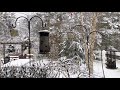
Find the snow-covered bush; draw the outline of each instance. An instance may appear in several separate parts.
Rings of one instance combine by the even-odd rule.
[[[23,66],[18,67],[12,66],[2,67],[0,73],[0,78],[89,78],[89,74],[85,63],[84,64],[79,60],[72,58],[73,59],[68,59],[64,57],[65,58],[58,58],[60,59],[56,61],[44,60],[31,62],[31,64],[27,64]]]
[[[21,66],[23,67],[2,67],[0,71],[0,78],[46,78],[46,69],[32,66],[33,67],[25,67]]]

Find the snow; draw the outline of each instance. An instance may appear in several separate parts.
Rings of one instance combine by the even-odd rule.
[[[42,59],[44,60],[33,61],[32,60],[31,65],[34,64],[36,66],[40,66],[41,68],[45,66],[50,63],[50,60],[46,59]],[[25,66],[29,66],[31,64],[28,62],[23,65]]]
[[[120,60],[117,60],[116,62],[116,66],[119,68],[115,69],[107,69],[105,63],[103,63],[103,69],[102,71],[102,65],[101,61],[94,61],[93,66],[95,76],[96,75],[101,78],[103,77],[103,72],[104,69],[105,77],[106,78],[120,78]]]
[[[51,24],[49,28],[51,29],[50,32],[47,30],[42,30],[39,32],[48,32],[52,34],[55,33],[60,30],[60,31],[69,32],[71,31],[70,28],[72,26],[77,25],[83,23],[81,24],[85,25],[89,33],[91,29],[93,13],[89,12],[85,13],[78,13],[74,12],[70,13],[64,12],[42,12],[41,13],[37,12],[13,12],[15,13],[15,17],[14,19],[20,16],[24,16],[28,18],[29,20],[34,14],[40,16],[41,16],[42,20],[47,22],[49,18]],[[53,69],[53,75],[51,76],[57,75],[57,77],[63,78],[68,77],[67,72],[62,70],[65,70],[66,68],[69,69],[69,73],[71,78],[75,78],[78,77],[79,72],[79,68],[81,71],[85,71],[86,66],[85,66],[82,64],[80,67],[77,62],[77,65],[74,58],[78,56],[73,55],[72,58],[62,57],[57,60],[59,61],[52,61],[48,59],[41,59],[41,57],[39,61],[31,61],[31,63],[29,59],[20,59],[13,61],[10,62],[4,65],[3,66],[3,67],[10,66],[29,66],[30,64],[30,63],[35,65],[36,66],[45,67],[49,67]],[[103,77],[102,64],[103,63],[103,68],[105,72],[105,77],[109,78],[113,77],[118,78],[116,77],[120,77],[120,62],[118,59],[117,61],[117,65],[118,69],[113,70],[111,69],[107,69],[105,64],[106,60],[106,52],[104,49],[102,52],[102,58],[103,62],[95,60],[93,65],[95,77]],[[119,34],[120,33],[119,28],[120,24],[118,20],[118,22],[113,22],[114,19],[118,19],[118,16],[114,15],[113,17],[111,12],[108,12],[108,15],[111,15],[111,16],[107,16],[107,14],[104,13],[104,15],[103,20],[100,21],[103,23],[109,23],[107,24],[111,26],[111,29],[107,29],[107,27],[103,27],[102,29],[103,29],[102,33],[106,34],[106,36],[110,34],[117,33]],[[83,45],[80,41],[85,37],[82,37],[80,30],[82,28],[76,28],[72,30],[72,31],[75,35],[75,42],[73,39],[70,46],[69,44],[67,49],[71,49],[72,50],[73,48],[77,49],[75,53],[78,51],[81,55],[81,53],[85,53],[83,50]],[[26,24],[27,24],[26,22],[24,23],[19,21],[17,22],[18,26],[16,29],[18,28],[19,34],[19,36],[12,39],[6,36],[4,37],[1,36],[1,40],[2,42],[2,38],[8,41],[15,41],[22,40],[24,39],[20,39],[28,36]],[[66,33],[62,33],[63,37],[62,37],[61,41],[64,43],[63,44],[59,44],[59,46],[62,45],[61,48],[63,45],[63,48],[59,53],[59,54],[63,53],[66,49],[63,49],[66,48],[67,44],[65,41],[66,39],[67,37],[67,34]],[[37,53],[38,45],[37,40],[36,38],[34,44],[33,44],[35,51],[33,51]],[[99,35],[98,33],[96,38],[98,38],[97,42],[100,46],[102,41],[100,33]],[[60,23],[60,29],[58,30],[57,22],[59,25],[60,18],[59,20],[58,16],[62,15],[62,23]],[[37,22],[36,23],[32,23],[36,25],[32,25],[31,28],[32,29],[38,29]],[[99,58],[100,61],[101,59],[101,51],[98,51],[99,55],[95,57]],[[31,34],[34,36],[36,36],[32,34],[34,33],[38,30],[34,30]],[[120,52],[116,52],[116,55],[119,56],[120,54]],[[37,36],[35,37],[31,37],[31,40],[34,40]],[[80,61],[84,61],[81,59],[79,59],[79,62],[79,63],[83,63]],[[74,52],[70,52],[70,54],[74,54]],[[22,29],[27,32],[25,32],[21,31]],[[80,21],[77,19],[79,19],[83,22],[78,22]],[[23,54],[26,53],[25,50]],[[36,58],[37,56],[37,54],[36,54]],[[88,33],[83,33],[86,34]],[[9,38],[7,39],[4,38]],[[33,53],[34,54],[35,56],[35,53]],[[76,73],[71,73],[74,72]],[[102,19],[102,17],[100,18]],[[21,20],[23,20],[22,18]],[[5,28],[1,28],[3,29]],[[3,31],[5,30],[1,30]],[[26,51],[28,51],[27,49]],[[64,65],[65,67],[63,67]],[[23,25],[24,24],[26,25]]]
[[[82,64],[80,67],[80,70],[82,73],[79,72],[79,67],[76,65],[70,64],[72,65],[68,65],[68,67],[66,66],[69,71],[70,72],[67,72],[66,73],[66,68],[64,67],[63,66],[71,62],[65,63],[63,62],[67,60],[66,57],[61,57],[60,59],[63,61],[51,61],[47,59],[44,59],[36,61],[31,61],[31,65],[34,64],[36,66],[38,66],[42,68],[46,67],[50,68],[49,67],[51,68],[49,72],[51,72],[50,76],[48,77],[63,78],[76,78],[80,77],[84,78],[84,74],[83,74],[85,70],[86,66]],[[3,67],[12,66],[19,66],[17,67],[24,66],[29,66],[30,64],[29,59],[17,59],[19,60],[12,61],[6,64],[5,63]],[[68,74],[68,73],[69,73],[69,77]]]
[[[46,30],[42,30],[38,32],[48,32],[49,33],[51,31]]]
[[[102,57],[103,63],[106,63],[106,51],[104,49],[102,52]]]
[[[106,60],[106,51],[104,50],[102,50],[102,58],[104,64]],[[95,55],[95,57],[100,59],[101,61],[101,50],[98,50],[94,51],[94,53],[98,53],[100,55]]]
[[[103,72],[105,74],[105,78],[120,78],[120,60],[116,60],[116,67],[119,67],[116,69],[107,69],[106,67],[106,63],[105,65],[106,61],[106,54],[105,56],[106,52],[104,49],[102,52],[102,58],[103,61],[100,61],[96,60],[93,62],[93,66],[94,74],[95,78],[103,78],[104,77]],[[120,56],[120,52],[116,52],[116,55]],[[101,53],[100,51],[96,51],[96,52]],[[101,58],[100,55],[101,57],[101,54],[99,54],[100,56],[98,57]],[[102,70],[102,66],[103,64],[103,68]]]
[[[30,61],[30,59],[17,59],[19,60],[12,61],[8,63],[3,65],[3,67],[12,66],[22,66]]]
[[[94,73],[95,77],[99,78],[97,77],[102,78],[103,78],[103,72],[105,74],[105,78],[120,78],[120,60],[116,60],[116,67],[119,67],[116,69],[107,69],[106,67],[106,63],[105,65],[106,61],[106,54],[105,56],[106,52],[104,49],[102,52],[102,58],[103,62],[101,61],[97,61],[96,59],[93,63],[93,65]],[[116,52],[116,55],[120,56],[120,52]],[[102,63],[103,65],[103,70],[102,67]],[[98,51],[99,53],[101,52],[99,51]]]
[[[16,17],[24,16],[29,15],[35,14],[34,13],[34,12],[14,12]]]
[[[52,61],[48,59],[43,59],[36,61],[31,61],[31,64],[35,64],[33,65],[38,66],[42,68],[43,66],[43,68],[45,67],[49,67],[52,69],[48,72],[51,72],[49,77],[60,78],[79,78],[77,77],[83,78],[85,78],[88,77],[84,75],[86,74],[87,76],[86,69],[86,65],[82,64],[78,69],[78,66],[71,63],[71,65],[68,65],[68,68],[69,72],[68,72],[67,71],[66,73],[66,68],[62,67],[65,65],[69,63],[71,62],[69,62],[65,64],[64,61],[65,61],[69,60],[65,57],[62,57],[59,59],[63,61]],[[116,66],[119,68],[115,69],[107,69],[106,66],[105,62],[106,58],[105,54],[106,52],[104,49],[102,52],[103,56],[102,54],[103,63],[102,61],[97,61],[96,59],[93,63],[93,71],[94,69],[93,76],[95,78],[104,78],[103,75],[103,71],[104,69],[105,78],[120,78],[120,60],[117,60],[116,62]],[[30,60],[28,59],[17,59],[19,60],[12,61],[6,64],[5,63],[3,67],[10,66],[29,66],[30,64]],[[102,62],[103,64],[103,70],[102,67]],[[119,51],[117,54],[119,54],[120,55]],[[99,51],[98,51],[99,53],[101,52]],[[80,71],[79,69],[80,67]],[[69,73],[69,77],[68,74]]]
[[[120,56],[120,52],[116,52],[116,56]]]

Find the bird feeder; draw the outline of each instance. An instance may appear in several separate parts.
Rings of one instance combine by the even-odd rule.
[[[12,37],[19,36],[18,30],[12,29],[10,30],[10,34]]]
[[[49,31],[47,30],[41,30],[43,31],[39,31],[39,54],[48,54],[46,53],[50,52],[49,41]]]

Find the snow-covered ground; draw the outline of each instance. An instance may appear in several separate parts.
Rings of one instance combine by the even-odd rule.
[[[105,74],[105,78],[120,78],[120,60],[116,60],[116,67],[118,67],[117,69],[108,69],[106,68],[106,64],[105,63],[106,63],[106,56],[105,55],[106,54],[106,51],[104,50],[102,51],[102,60],[103,60],[103,62],[97,60],[95,60],[93,64],[94,74],[99,77],[104,77]],[[120,52],[116,52],[116,55],[120,56]],[[103,63],[103,69],[102,69],[102,63]],[[100,51],[98,51],[100,53]],[[101,57],[99,57],[100,59]],[[101,56],[101,55],[100,55]],[[103,74],[104,73],[104,74]]]
[[[102,70],[102,65],[101,61],[94,61],[93,66],[94,72],[96,76],[97,73],[97,76],[102,77],[103,77],[103,71],[104,69],[105,78],[120,78],[120,60],[117,60],[116,62],[116,66],[119,68],[115,69],[107,69],[105,63],[103,63],[103,68]]]
[[[95,60],[93,63],[94,77],[97,78],[104,78],[104,76],[105,74],[105,78],[120,78],[120,60],[117,60],[116,62],[116,66],[119,68],[115,69],[107,69],[105,63],[105,59],[106,59],[105,55],[105,51],[104,50],[102,54],[103,58],[102,56],[103,60],[103,62],[99,61],[100,60]],[[52,71],[53,69],[51,76],[52,74],[52,77],[56,76],[58,78],[64,78],[68,77],[68,73],[66,73],[66,68],[64,68],[64,65],[66,65],[65,63],[58,61],[60,60],[56,61],[52,61],[47,59],[42,59],[44,60],[34,61],[33,61],[30,63],[36,65],[34,66],[46,67],[46,66],[51,68]],[[85,71],[85,66],[83,65],[79,67],[76,66],[78,65],[74,65],[72,64],[67,67],[69,67],[73,68],[69,71],[69,76],[70,74],[69,78],[77,78],[79,73],[79,68],[81,68],[80,71],[83,72]],[[28,66],[30,65],[29,61],[31,60],[27,59],[17,59],[19,60],[12,61],[6,64],[4,64],[4,67],[9,66]],[[79,77],[84,78],[84,76],[82,72],[80,76],[79,74]],[[75,73],[74,74],[72,69],[74,69]],[[102,62],[103,63],[103,70],[102,68]],[[103,76],[103,71],[104,69],[104,74]],[[69,62],[70,64],[71,59]],[[83,71],[82,69],[83,67]]]

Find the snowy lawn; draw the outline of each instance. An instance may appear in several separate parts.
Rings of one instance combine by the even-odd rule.
[[[103,69],[102,71],[102,65],[101,61],[94,61],[93,67],[94,69],[94,74],[96,75],[97,73],[97,76],[102,77],[103,77],[103,72],[104,69],[105,78],[120,78],[120,60],[117,60],[116,62],[116,66],[119,68],[115,69],[107,69],[105,63],[103,65]]]
[[[105,56],[106,52],[104,49],[102,52],[103,66],[103,70],[102,71],[102,62],[100,61],[95,60],[93,63],[94,74],[96,78],[104,78],[104,77],[105,74],[105,78],[120,78],[120,60],[116,60],[116,67],[119,67],[116,69],[107,69],[106,67],[106,63],[105,65],[106,61],[105,62],[106,58],[106,54]],[[117,54],[119,57],[120,53],[120,52],[116,52],[116,56]],[[104,70],[104,74],[103,76],[103,71]],[[99,52],[100,54],[100,51]]]

